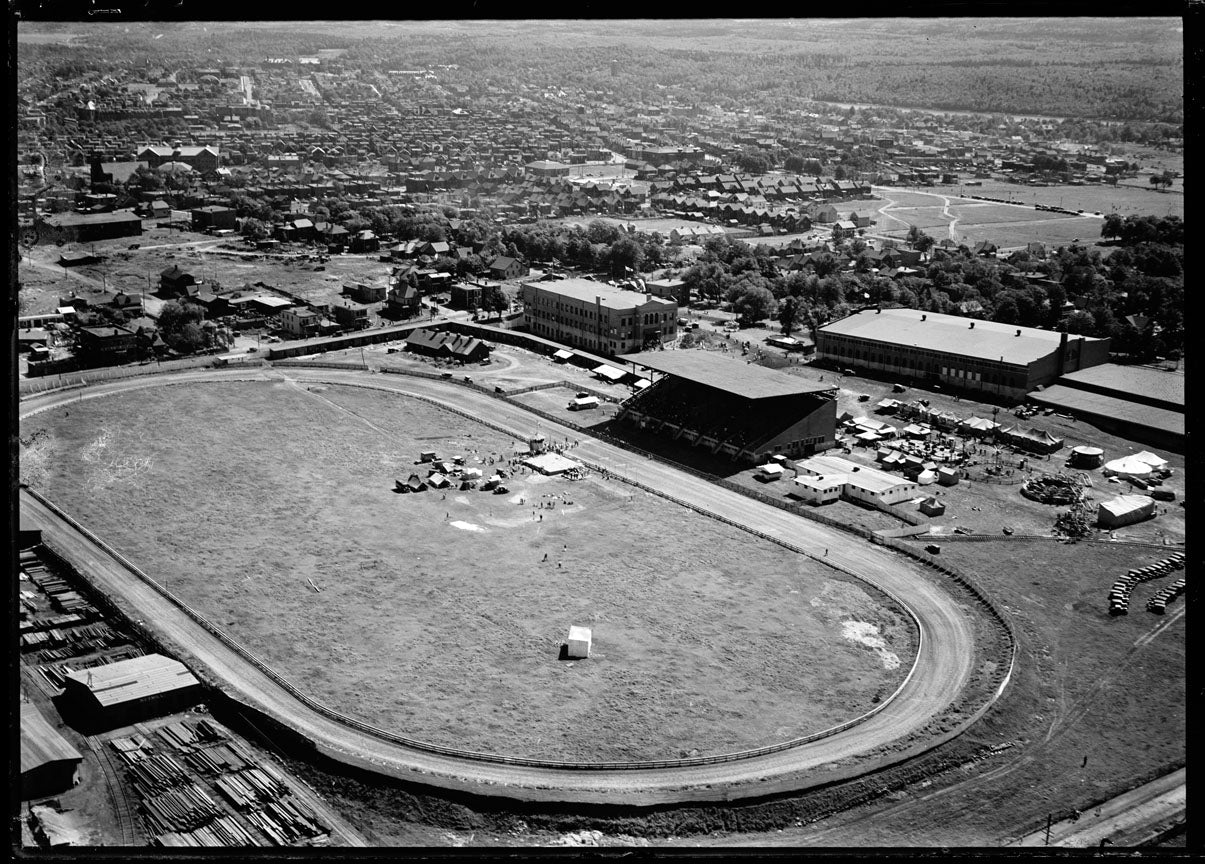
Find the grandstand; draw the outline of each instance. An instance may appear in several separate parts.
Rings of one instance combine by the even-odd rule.
[[[632,365],[662,373],[653,384],[624,402],[617,420],[741,461],[760,462],[774,455],[808,456],[833,446],[835,439],[835,386],[818,385],[801,378],[703,351],[635,353],[618,358]]]

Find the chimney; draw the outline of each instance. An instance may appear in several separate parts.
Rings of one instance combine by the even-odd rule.
[[[1068,341],[1068,336],[1065,331],[1060,334],[1060,342],[1058,352],[1056,367],[1056,374],[1060,377],[1064,374],[1064,370],[1066,357],[1066,352]]]

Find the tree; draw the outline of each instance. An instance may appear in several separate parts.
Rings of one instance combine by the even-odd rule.
[[[268,225],[262,220],[252,217],[248,217],[243,220],[241,231],[243,236],[253,240],[260,240],[268,238],[271,234]]]
[[[164,303],[160,311],[158,321],[158,329],[166,341],[169,335],[179,334],[188,324],[199,324],[203,317],[203,310],[198,305],[175,300],[171,300]]]
[[[798,298],[788,295],[779,302],[777,317],[784,335],[789,337],[794,330],[805,320],[808,312],[806,304]]]
[[[1105,216],[1101,232],[1102,238],[1116,238],[1121,236],[1123,225],[1123,219],[1119,214],[1111,213]]]
[[[764,174],[772,170],[773,164],[769,157],[757,150],[747,149],[736,157],[735,163],[742,171],[753,174]]]
[[[769,289],[756,285],[748,285],[741,292],[733,303],[733,308],[738,314],[738,318],[741,323],[747,326],[763,320],[774,315],[777,309],[777,302]]]
[[[792,154],[784,160],[784,168],[786,171],[798,174],[803,172],[805,167],[805,160],[801,156]]]
[[[616,275],[622,275],[626,272],[639,273],[644,262],[645,252],[641,244],[637,241],[630,237],[624,237],[611,244],[609,252],[612,273]]]
[[[506,312],[510,305],[505,293],[499,285],[489,285],[482,289],[480,308],[485,311],[490,312]]]

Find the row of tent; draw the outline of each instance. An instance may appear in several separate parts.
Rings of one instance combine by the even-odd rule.
[[[952,412],[930,408],[922,402],[907,402],[886,398],[877,403],[876,410],[880,413],[897,413],[905,418],[922,421],[938,429],[979,437],[993,434],[998,438],[1021,449],[1042,454],[1055,452],[1063,447],[1065,439],[1058,438],[1048,432],[1031,427],[1027,429],[1020,426],[1004,427],[995,421],[976,417],[962,418]]]

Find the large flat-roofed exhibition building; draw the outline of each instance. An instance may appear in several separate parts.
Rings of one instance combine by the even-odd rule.
[[[1139,366],[1123,366],[1107,363],[1062,376],[1052,385],[1029,395],[1032,401],[1074,415],[1100,428],[1131,440],[1181,453],[1185,452],[1185,378],[1183,373]]]
[[[923,382],[939,383],[954,389],[980,392],[1020,400],[1039,386],[1049,385],[1062,375],[1107,362],[1109,340],[908,309],[881,309],[869,308],[823,326],[817,333],[817,358],[839,365],[883,372]]]
[[[802,378],[704,351],[659,351],[627,355],[618,359],[662,373],[653,384],[626,402],[617,417],[653,432],[739,460],[760,461],[775,455],[804,456],[823,451],[835,443],[836,416],[835,385],[818,384]]]

